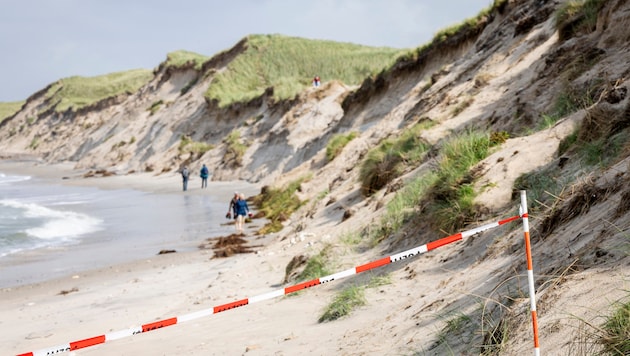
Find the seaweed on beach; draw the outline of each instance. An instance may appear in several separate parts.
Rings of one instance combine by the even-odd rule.
[[[232,234],[228,236],[216,238],[210,238],[206,240],[207,242],[199,246],[200,249],[213,249],[215,254],[213,258],[221,258],[233,256],[234,254],[251,253],[256,252],[253,248],[259,246],[247,246],[247,241],[242,237],[246,236],[242,234]]]
[[[58,295],[66,295],[74,292],[78,292],[79,290],[78,288],[74,287],[72,289],[68,290],[63,290],[58,293]]]

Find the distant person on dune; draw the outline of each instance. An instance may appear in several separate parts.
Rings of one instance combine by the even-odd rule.
[[[319,87],[321,83],[320,78],[319,76],[315,76],[313,80],[313,87]]]

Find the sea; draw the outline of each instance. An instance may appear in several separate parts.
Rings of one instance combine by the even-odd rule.
[[[221,199],[214,194],[190,194],[179,187],[173,193],[159,194],[130,189],[101,189],[92,187],[51,184],[50,180],[39,179],[35,177],[0,172],[0,288],[22,285],[74,274],[85,270],[110,266],[139,259],[155,257],[161,250],[192,251],[207,238],[231,234],[234,228],[226,224],[225,214],[229,202],[230,192],[223,194]],[[207,190],[212,193],[212,181]]]

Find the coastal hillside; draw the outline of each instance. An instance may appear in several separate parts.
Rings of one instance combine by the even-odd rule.
[[[519,214],[520,191],[527,191],[541,350],[550,355],[628,354],[630,335],[630,171],[630,68],[626,62],[630,53],[630,2],[622,0],[497,0],[475,17],[437,33],[430,43],[405,51],[271,35],[250,35],[224,52],[208,56],[183,51],[172,53],[153,71],[136,70],[95,78],[65,78],[34,94],[18,107],[5,104],[0,125],[0,151],[3,159],[33,159],[42,164],[72,162],[81,179],[98,179],[98,175],[174,174],[185,165],[196,171],[206,163],[214,181],[245,180],[263,187],[254,201],[268,222],[258,235],[290,256],[281,258],[285,268],[277,283],[293,285]],[[318,297],[330,302],[305,331],[324,335],[331,346],[324,350],[341,354],[374,353],[429,355],[530,355],[534,346],[523,233],[519,222],[471,236],[458,243],[345,282]],[[323,82],[314,88],[310,80],[317,74]],[[282,199],[278,210],[272,199]]]

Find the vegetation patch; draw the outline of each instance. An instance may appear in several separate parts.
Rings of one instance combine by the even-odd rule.
[[[35,136],[31,141],[28,147],[33,150],[36,150],[40,143],[39,138],[39,137]]]
[[[230,165],[232,167],[237,167],[242,165],[242,159],[247,149],[247,145],[243,143],[240,134],[240,130],[233,130],[223,141],[226,145],[226,150],[223,159],[223,163]]]
[[[158,111],[162,104],[164,104],[163,100],[159,100],[155,102],[146,110],[149,111],[150,111],[150,115],[152,115],[156,112]]]
[[[548,210],[550,215],[545,219],[551,219],[542,226],[552,225],[572,218],[577,212],[563,212],[559,205],[561,201],[569,198],[563,197],[563,192],[568,189],[570,185],[582,176],[585,167],[599,166],[605,168],[615,163],[622,154],[630,141],[628,137],[628,128],[630,127],[629,108],[619,109],[605,104],[595,106],[589,109],[579,127],[571,134],[561,141],[558,149],[559,163],[555,163],[538,171],[529,172],[516,179],[514,186],[514,191],[527,190],[532,206],[532,211],[537,212]],[[569,190],[577,196],[583,196],[578,200],[586,209],[590,204],[587,198],[588,194],[594,193],[592,183],[578,183]],[[574,168],[570,170],[568,165],[573,161]],[[608,186],[604,192],[610,191]],[[586,176],[585,181],[591,181]]]
[[[420,132],[433,124],[422,122],[417,124],[406,130],[400,137],[393,139],[387,139],[382,142],[375,148],[369,151],[361,166],[359,175],[361,183],[361,190],[364,196],[370,196],[382,188],[394,179],[398,177],[407,169],[411,167],[416,167],[423,159],[430,146],[425,140],[421,138]]]
[[[16,102],[0,102],[0,123],[2,123],[2,121],[18,112],[21,108],[24,105],[25,101],[18,101]]]
[[[601,328],[602,332],[598,339],[598,341],[603,347],[604,354],[613,355],[630,355],[630,299],[629,301],[617,303],[616,308],[608,318]]]
[[[372,224],[368,225],[363,233],[369,237],[368,240],[371,246],[374,246],[392,234],[398,231],[405,223],[418,214],[421,206],[420,202],[426,198],[431,188],[436,184],[437,176],[434,172],[429,172],[412,180],[396,193],[393,199],[387,204],[385,213],[380,219],[379,224],[375,226]]]
[[[450,314],[445,321],[444,327],[438,333],[436,337],[437,339],[435,347],[449,344],[449,339],[459,338],[458,343],[462,343],[469,344],[472,340],[472,335],[469,334],[470,329],[475,326],[471,317],[461,312]]]
[[[253,198],[253,202],[259,209],[259,214],[268,219],[268,223],[257,232],[260,234],[265,234],[280,231],[283,227],[282,222],[287,220],[293,212],[306,203],[306,201],[301,201],[295,193],[299,190],[301,184],[307,178],[301,178],[290,183],[286,187],[278,189],[266,186],[261,189],[261,193]]]
[[[325,309],[325,310],[318,320],[320,323],[325,322],[333,321],[350,314],[355,308],[366,305],[367,301],[365,295],[365,290],[368,288],[374,288],[391,283],[389,276],[375,276],[369,281],[367,285],[363,286],[356,285],[350,286],[342,290]]]
[[[335,297],[331,304],[328,305],[323,313],[318,320],[321,323],[336,320],[351,313],[356,308],[366,304],[365,289],[359,286],[352,286],[345,289]]]
[[[474,97],[470,96],[469,96],[455,106],[452,111],[452,115],[455,116],[459,115],[462,112],[471,105],[474,101]]]
[[[596,27],[598,15],[606,1],[604,0],[569,0],[562,4],[555,14],[555,20],[556,28],[559,32],[559,36],[561,40],[566,40],[578,34],[584,34],[593,32]]]
[[[431,190],[431,195],[428,205],[427,210],[435,227],[447,233],[457,230],[474,220],[479,213],[473,203],[476,193],[473,188],[474,174],[470,172],[470,168],[488,155],[492,147],[500,143],[496,140],[491,140],[491,134],[469,131],[455,136],[445,143],[440,152],[438,160],[437,176],[434,185]]]
[[[51,85],[46,95],[55,111],[60,112],[70,109],[77,110],[108,98],[123,94],[130,94],[135,92],[141,87],[152,79],[153,75],[152,71],[143,69],[133,70],[92,77],[84,77],[76,76],[62,79]]]
[[[307,260],[306,265],[304,269],[297,277],[297,282],[309,281],[321,277],[328,275],[331,273],[330,269],[328,265],[330,261],[331,245],[326,245],[318,254],[311,257]]]
[[[611,311],[609,315],[603,315],[598,318],[605,320],[601,324],[579,318],[580,323],[577,332],[577,340],[570,345],[569,352],[576,355],[630,355],[630,301],[626,297],[626,301],[618,301],[613,303]]]
[[[362,241],[363,239],[361,234],[357,231],[352,231],[354,232],[349,232],[345,233],[340,236],[340,241],[345,244],[349,246],[354,246],[359,245]]]
[[[246,50],[232,61],[225,72],[217,74],[205,95],[208,100],[217,102],[221,108],[233,103],[248,101],[263,95],[268,88],[273,88],[273,97],[279,100],[292,98],[298,93],[311,85],[312,78],[317,75],[325,81],[335,79],[350,85],[357,85],[366,78],[391,65],[399,54],[403,53],[402,50],[382,47],[376,48],[347,43],[319,40],[314,40],[278,35],[253,35],[247,37]]]
[[[427,172],[411,180],[388,202],[385,213],[381,218],[379,224],[364,227],[363,233],[369,236],[368,242],[373,246],[395,233],[406,223],[425,212],[429,222],[440,230],[449,232],[458,229],[471,221],[478,213],[473,204],[476,193],[473,188],[474,173],[470,173],[470,168],[488,155],[492,147],[499,145],[506,141],[509,136],[506,132],[480,133],[468,132],[453,138],[442,147],[438,155],[438,164],[436,169]]]
[[[331,161],[340,154],[345,146],[352,140],[358,136],[358,132],[351,132],[347,134],[338,134],[332,137],[327,145],[326,150],[326,157],[329,162]]]
[[[174,67],[178,68],[192,66],[194,69],[199,70],[202,68],[204,62],[211,58],[210,57],[195,53],[189,51],[181,50],[168,53],[167,56],[166,65],[170,67]]]
[[[410,61],[414,61],[426,54],[431,50],[437,47],[441,44],[459,36],[466,37],[466,33],[474,33],[480,31],[481,27],[486,23],[488,18],[495,12],[502,12],[509,0],[494,0],[491,6],[483,9],[474,17],[469,18],[457,24],[438,31],[430,42],[424,45],[406,53],[398,59],[401,62]]]
[[[558,197],[557,201],[550,210],[550,214],[545,217],[540,225],[540,233],[538,235],[543,239],[547,237],[559,226],[579,216],[586,214],[592,207],[608,198],[610,194],[619,190],[623,185],[627,183],[625,180],[619,179],[602,186],[597,186],[593,181],[587,181],[575,184],[571,187],[571,191],[564,197]]]
[[[179,152],[182,153],[188,152],[197,156],[200,157],[208,151],[214,148],[214,146],[205,142],[201,142],[193,141],[190,137],[186,135],[182,135],[178,149]]]

